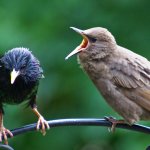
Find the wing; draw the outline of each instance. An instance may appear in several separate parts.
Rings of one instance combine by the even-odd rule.
[[[146,59],[143,57],[131,52],[127,50],[126,50],[123,58],[121,57],[114,62],[112,66],[111,64],[110,70],[111,74],[113,77],[112,79],[114,83],[117,87],[120,87],[126,96],[133,101],[133,100],[138,104],[149,111],[150,111],[150,62]],[[132,91],[132,95],[131,93]]]

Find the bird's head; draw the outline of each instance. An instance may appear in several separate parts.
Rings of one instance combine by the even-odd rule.
[[[116,42],[113,36],[107,29],[100,27],[96,27],[85,30],[81,30],[74,27],[71,27],[71,29],[72,29],[76,32],[80,34],[83,38],[83,40],[80,45],[75,48],[76,49],[72,51],[65,59],[67,59],[73,55],[79,53],[79,54],[82,53],[87,52],[89,54],[96,54],[105,53],[105,48],[107,51],[109,47],[112,48],[115,46],[116,46]]]
[[[21,77],[25,82],[36,81],[43,77],[43,71],[41,67],[39,62],[27,48],[14,48],[5,53],[5,55],[1,58],[1,62],[3,66],[10,74],[10,81],[12,85],[18,77]]]

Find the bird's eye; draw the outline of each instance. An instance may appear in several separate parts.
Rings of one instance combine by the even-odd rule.
[[[26,69],[24,68],[27,66],[24,65],[22,66],[21,66],[20,70]]]
[[[91,38],[91,40],[94,44],[97,40],[96,38]]]
[[[89,37],[88,35],[88,40],[89,38],[90,42],[94,43],[98,40],[97,39],[93,37]]]

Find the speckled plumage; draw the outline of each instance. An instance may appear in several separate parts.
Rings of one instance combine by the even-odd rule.
[[[36,96],[40,78],[42,78],[43,72],[40,66],[40,64],[39,62],[27,48],[15,48],[13,49],[8,51],[0,60],[0,94],[0,100],[1,108],[3,103],[16,104],[18,104],[26,100],[28,100],[30,104],[33,99],[31,98],[35,96]],[[16,71],[20,70],[21,72],[19,76],[18,76],[13,84],[10,83],[10,75],[11,71],[15,68]]]
[[[42,134],[45,135],[46,133],[46,128],[49,129],[49,126],[47,122],[44,118],[39,112],[36,105],[36,98],[39,82],[39,81],[43,76],[43,71],[38,60],[33,55],[27,48],[23,48],[22,47],[18,48],[14,48],[5,53],[0,59],[0,142],[2,141],[2,137],[3,135],[5,144],[8,144],[7,136],[8,134],[11,138],[13,135],[9,130],[4,127],[3,122],[3,115],[4,111],[3,108],[3,104],[18,104],[24,101],[27,101],[29,106],[31,106],[32,109],[35,114],[38,118],[37,126],[37,130],[41,130]]]

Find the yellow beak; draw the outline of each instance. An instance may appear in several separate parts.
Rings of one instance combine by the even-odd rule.
[[[10,75],[11,79],[11,84],[13,84],[20,73],[20,71],[16,71],[14,68]]]

